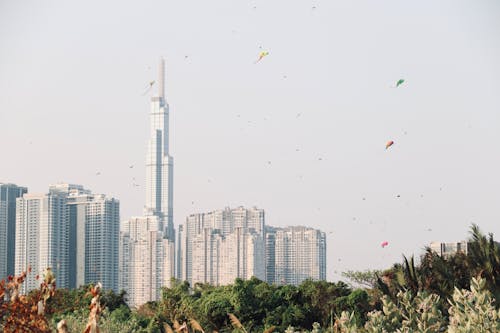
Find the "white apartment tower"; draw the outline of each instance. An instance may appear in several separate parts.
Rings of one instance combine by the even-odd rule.
[[[247,279],[254,276],[264,280],[265,274],[264,219],[264,210],[255,208],[247,209],[243,207],[230,208],[199,214],[193,214],[187,217],[184,225],[179,228],[178,267],[178,278],[188,281],[192,284],[199,282],[217,285],[230,284],[237,278]]]
[[[0,183],[0,280],[4,279],[8,276],[14,274],[15,252],[16,200],[28,191],[26,187],[20,187],[14,184],[4,183]]]
[[[119,233],[120,220],[119,209],[119,201],[113,198],[109,198],[102,194],[93,194],[89,191],[82,188],[63,188],[69,184],[58,184],[50,188],[59,188],[67,194],[68,198],[70,231],[69,238],[70,242],[69,255],[69,288],[76,288],[85,284],[101,282],[104,289],[111,289],[118,293]]]
[[[26,280],[22,287],[23,294],[39,286],[39,281],[35,280],[36,275],[42,275],[46,268],[51,267],[56,276],[58,288],[69,288],[69,276],[68,272],[69,260],[69,215],[66,195],[57,191],[46,194],[26,194],[17,199],[16,214],[16,237],[15,260],[15,274],[19,274],[30,266],[33,272],[28,275]]]
[[[174,263],[168,259],[173,255],[173,243],[164,238],[164,234],[161,230],[162,224],[158,216],[147,216],[143,217],[133,217],[129,220],[123,223],[120,238],[120,289],[124,289],[127,292],[128,304],[133,307],[137,307],[147,302],[158,300],[161,294],[161,288],[164,286],[170,286],[170,280],[173,273]]]
[[[268,231],[274,233],[274,237],[267,237],[268,241],[266,245],[270,246],[274,242],[274,266],[275,264],[274,282],[278,284],[289,284],[298,285],[306,279],[321,280],[326,280],[326,236],[324,232],[307,227],[297,226],[298,227],[277,228]],[[268,259],[268,263],[273,261]]]

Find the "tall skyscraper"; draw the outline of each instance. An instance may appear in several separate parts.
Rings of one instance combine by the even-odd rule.
[[[10,275],[14,274],[15,252],[16,215],[16,199],[27,193],[27,187],[20,187],[14,184],[0,183],[0,281]]]
[[[119,288],[127,291],[129,305],[137,306],[149,301],[157,300],[160,296],[161,287],[170,285],[171,278],[175,276],[175,232],[173,222],[173,159],[169,151],[169,107],[165,97],[165,65],[164,60],[160,58],[158,84],[158,95],[151,98],[150,126],[150,136],[146,161],[146,201],[143,217],[134,217],[123,223],[120,232],[120,251],[119,255],[120,267]]]
[[[51,191],[47,194],[25,194],[16,201],[16,233],[15,256],[15,274],[19,274],[30,266],[33,273],[28,275],[26,280],[22,287],[23,294],[39,286],[39,281],[35,280],[35,275],[42,274],[48,266],[53,270],[56,276],[58,287],[65,288],[69,287],[69,276],[68,272],[69,258],[69,215],[66,194],[56,191]]]
[[[223,210],[219,210],[206,213],[194,214],[187,217],[185,223],[179,230],[178,262],[179,261],[177,278],[188,281],[192,284],[197,282],[210,283],[218,285],[232,283],[236,277],[245,279],[255,276],[261,279],[265,279],[264,246],[264,223],[265,217],[264,210],[255,208],[247,209],[243,207],[231,208],[227,207]]]
[[[153,96],[151,100],[150,127],[150,135],[147,158],[146,159],[146,194],[145,215],[148,216],[152,215],[157,216],[164,225],[167,239],[174,241],[175,235],[173,221],[173,159],[169,152],[169,106],[165,98],[165,65],[163,57],[160,61],[158,83],[158,96]]]
[[[274,282],[278,284],[290,284],[297,285],[307,279],[322,280],[326,280],[326,236],[324,232],[307,227],[297,226],[298,227],[275,228],[274,233],[274,244],[275,242],[274,255],[275,269]],[[268,246],[272,244],[271,238],[268,238]],[[269,264],[273,259],[268,259]]]

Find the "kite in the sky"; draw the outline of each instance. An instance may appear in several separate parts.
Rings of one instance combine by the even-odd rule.
[[[404,79],[399,79],[396,84],[395,88],[396,88],[403,84],[405,81]]]
[[[381,243],[381,247],[384,248],[389,245],[388,241],[384,241]]]
[[[259,54],[259,58],[253,63],[257,63],[262,60],[265,56],[269,55],[269,52],[265,51],[261,51]]]
[[[385,148],[386,150],[394,144],[394,141],[391,140],[387,142]]]
[[[152,87],[155,83],[155,81],[150,81],[147,88],[146,89],[142,95],[144,96],[144,95],[150,91]]]

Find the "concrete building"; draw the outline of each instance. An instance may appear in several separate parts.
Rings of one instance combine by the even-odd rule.
[[[16,200],[16,235],[15,258],[15,274],[19,274],[30,266],[32,270],[22,287],[22,292],[26,292],[39,287],[39,282],[34,278],[38,274],[42,275],[46,268],[51,267],[57,279],[58,288],[69,288],[69,214],[66,194],[56,191],[51,191],[47,194],[25,194]]]
[[[189,281],[192,284],[197,282],[210,283],[217,285],[232,283],[236,277],[247,278],[254,276],[265,280],[264,248],[264,233],[265,217],[264,210],[255,208],[247,209],[243,207],[231,208],[227,207],[223,210],[218,210],[206,213],[194,214],[187,217],[184,225],[179,229],[178,264],[178,279]]]
[[[70,288],[76,288],[84,284],[101,282],[104,289],[111,289],[118,292],[119,236],[120,217],[119,210],[119,201],[113,198],[108,198],[102,194],[93,194],[77,192],[71,192],[68,196],[70,227],[70,250],[69,284]]]
[[[275,242],[274,255],[275,269],[274,282],[278,284],[290,284],[297,285],[307,279],[320,280],[326,280],[326,236],[324,232],[307,227],[297,226],[298,227],[276,228],[274,232],[275,233],[274,242]],[[270,258],[267,263],[272,262]],[[268,241],[268,246],[272,243]]]
[[[0,280],[4,279],[8,276],[14,274],[15,258],[15,245],[16,223],[16,199],[27,193],[27,188],[18,186],[14,184],[4,183],[0,183]]]
[[[470,245],[467,241],[463,241],[451,243],[447,243],[435,242],[435,241],[430,243],[430,247],[432,251],[436,252],[439,255],[444,257],[448,257],[457,253],[460,252],[466,255],[468,254]]]
[[[153,215],[158,216],[164,225],[166,238],[174,242],[175,236],[173,221],[173,158],[169,153],[169,106],[165,98],[165,92],[164,88],[165,80],[165,67],[164,60],[161,58],[159,68],[158,89],[158,96],[151,97],[150,128],[150,136],[146,161],[146,201],[144,215],[147,216]]]
[[[275,284],[275,271],[276,273],[275,265],[275,261],[276,257],[275,253],[276,245],[276,228],[269,226],[265,226],[265,261],[266,277],[265,281],[270,284]]]
[[[123,223],[120,232],[119,271],[119,288],[127,291],[130,306],[138,306],[146,302],[156,300],[160,297],[161,286],[170,286],[170,281],[175,275],[176,266],[175,259],[175,232],[173,222],[173,160],[169,148],[169,107],[165,97],[165,65],[164,60],[160,58],[158,84],[158,94],[151,98],[150,125],[150,135],[146,160],[146,199],[143,217],[134,217]]]
[[[255,277],[264,281],[266,277],[265,266],[265,248],[263,235],[257,233],[253,230],[238,227],[230,234],[226,236],[221,245],[220,255],[219,284],[222,285],[232,284],[237,277],[245,280]]]
[[[136,307],[150,301],[155,301],[159,299],[161,295],[161,287],[170,285],[170,280],[172,276],[174,267],[174,263],[171,259],[174,248],[174,243],[164,237],[163,224],[158,216],[146,216],[144,217],[133,217],[123,225],[120,237],[120,272],[122,273],[120,277],[120,289],[124,289],[127,293],[128,303],[131,307]]]

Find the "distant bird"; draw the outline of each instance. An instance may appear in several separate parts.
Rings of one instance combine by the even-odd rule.
[[[130,165],[129,167],[130,169],[134,168],[134,165]]]
[[[399,198],[400,198],[400,197],[399,193],[396,197]]]
[[[96,171],[96,176],[102,175],[100,174],[102,173],[98,171],[97,173]]]
[[[428,228],[427,231],[429,231],[429,232],[433,230],[430,228]]]
[[[324,160],[320,157],[320,158],[317,159],[320,161]]]
[[[267,164],[270,165],[271,165],[271,161],[267,161]]]
[[[364,201],[367,199],[364,197],[361,199]]]
[[[150,81],[147,88],[146,89],[142,95],[143,96],[147,94],[151,89],[152,87],[155,83],[154,79],[153,81]]]
[[[287,75],[283,75],[283,79],[287,79]]]
[[[313,10],[317,8],[318,7],[314,6],[312,8]]]
[[[298,152],[301,150],[298,148],[296,148],[295,151]]]
[[[184,58],[187,59],[188,57],[188,55],[185,55]]]
[[[194,201],[192,201],[191,204],[194,205]]]

